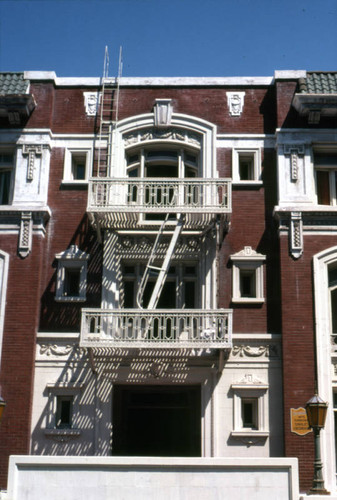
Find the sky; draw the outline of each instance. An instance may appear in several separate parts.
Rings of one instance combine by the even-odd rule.
[[[128,77],[139,76],[273,76],[276,70],[337,71],[337,0],[0,0],[0,71],[52,71],[63,77],[102,76],[103,70],[105,46],[109,46],[109,76],[117,76],[119,52],[122,46],[122,76]]]

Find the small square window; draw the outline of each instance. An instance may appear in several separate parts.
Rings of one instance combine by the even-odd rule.
[[[232,274],[232,301],[236,303],[260,303],[264,302],[263,264],[266,258],[264,255],[258,253],[247,246],[241,251],[230,256],[233,263]]]
[[[233,149],[232,158],[232,175],[234,183],[261,183],[261,156],[259,148],[255,149],[243,149]]]
[[[91,155],[91,149],[81,148],[67,148],[65,151],[64,166],[63,183],[67,184],[80,184],[87,183],[88,179],[90,175]]]
[[[55,300],[60,301],[86,301],[87,261],[89,259],[89,255],[79,250],[76,245],[72,245],[65,251],[55,256],[58,261],[56,292]]]
[[[243,379],[231,386],[233,394],[233,430],[231,433],[232,437],[257,436],[264,438],[268,437],[269,433],[269,429],[268,424],[269,420],[268,415],[268,385],[255,378],[252,374],[246,374]]]
[[[55,427],[60,429],[71,428],[72,424],[73,404],[73,396],[66,396],[60,395],[56,397],[56,410]]]

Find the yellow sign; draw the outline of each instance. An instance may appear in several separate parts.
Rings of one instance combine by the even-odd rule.
[[[305,408],[301,407],[296,409],[291,407],[290,411],[291,421],[291,432],[292,432],[298,435],[305,435],[312,431],[312,430],[309,426],[306,412]]]

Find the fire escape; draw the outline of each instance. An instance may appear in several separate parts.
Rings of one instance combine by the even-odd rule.
[[[136,176],[114,177],[114,167],[121,158],[116,139],[118,128],[118,106],[120,86],[121,61],[117,78],[108,78],[108,58],[106,53],[101,95],[100,125],[97,155],[96,176],[89,180],[87,213],[100,239],[106,230],[118,235],[127,234],[136,237],[147,234],[152,237],[152,246],[147,255],[147,262],[142,265],[142,275],[138,283],[135,308],[97,309],[82,309],[81,346],[91,348],[107,347],[122,348],[214,348],[224,350],[231,349],[232,311],[227,309],[205,308],[194,309],[178,308],[162,309],[157,307],[171,267],[183,236],[190,235],[199,242],[205,239],[210,232],[217,235],[214,244],[219,248],[224,230],[228,223],[231,211],[231,183],[229,179],[190,177]],[[144,296],[150,279],[153,287],[145,303]],[[151,128],[156,128],[156,118]]]

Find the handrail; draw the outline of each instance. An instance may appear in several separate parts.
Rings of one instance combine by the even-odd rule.
[[[104,310],[100,309],[82,309],[82,316],[80,342],[81,347],[156,347],[160,346],[184,348],[231,348],[232,339],[232,310],[224,309],[205,310],[199,309],[155,309],[151,310],[129,309]]]

